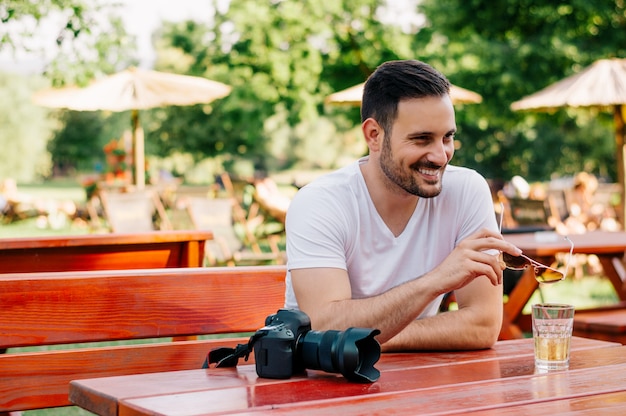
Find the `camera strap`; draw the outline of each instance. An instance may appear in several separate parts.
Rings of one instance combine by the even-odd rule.
[[[247,344],[239,344],[234,348],[223,347],[211,350],[204,362],[202,368],[209,368],[210,364],[216,364],[215,368],[226,367],[235,367],[238,363],[239,358],[243,357],[247,361],[251,352],[252,352],[254,344],[258,339],[267,334],[267,331],[259,331],[252,336],[251,336]]]

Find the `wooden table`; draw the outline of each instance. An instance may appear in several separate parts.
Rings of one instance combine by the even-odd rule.
[[[205,241],[214,238],[211,231],[160,231],[130,234],[98,234],[66,236],[0,239],[0,273],[43,272],[130,269],[176,267],[199,267],[203,265]]]
[[[603,267],[605,274],[612,284],[621,300],[626,301],[626,291],[624,287],[624,274],[622,262],[626,248],[626,232],[612,232],[597,231],[568,236],[574,242],[574,253],[591,254],[597,255]],[[530,320],[522,315],[523,309],[539,285],[534,276],[534,271],[529,268],[524,273],[510,294],[508,301],[504,305],[504,313],[502,330],[500,335],[501,339],[522,338],[522,327],[528,329]],[[561,236],[544,233],[525,233],[521,234],[506,234],[503,238],[519,247],[528,256],[542,263],[550,264],[554,261],[556,253],[567,253],[570,249],[569,243]]]
[[[463,352],[439,352],[383,354],[375,367],[381,371],[381,378],[373,384],[350,383],[341,375],[308,370],[306,375],[298,375],[286,380],[258,379],[253,365],[240,365],[236,368],[193,370],[72,381],[70,385],[70,401],[98,415],[210,415],[215,414],[372,415],[456,414],[474,411],[484,414],[555,414],[578,410],[601,414],[612,411],[626,412],[626,346],[602,341],[573,337],[570,370],[542,374],[534,372],[533,339],[500,341],[492,349]]]

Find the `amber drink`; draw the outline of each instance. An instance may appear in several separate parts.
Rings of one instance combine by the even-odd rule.
[[[544,371],[561,370],[569,368],[570,344],[572,333],[574,310],[573,305],[561,304],[536,304],[532,306],[532,322],[534,342],[535,360],[535,366],[537,370]]]

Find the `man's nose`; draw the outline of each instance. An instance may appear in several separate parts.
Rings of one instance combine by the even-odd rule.
[[[430,150],[428,159],[432,162],[437,164],[441,166],[445,165],[448,161],[448,148],[445,143],[441,142],[433,143]]]

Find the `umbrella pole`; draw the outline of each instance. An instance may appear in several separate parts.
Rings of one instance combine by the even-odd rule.
[[[626,148],[624,144],[624,138],[626,134],[624,119],[624,116],[622,112],[622,105],[614,105],[614,123],[615,129],[616,151],[618,170],[618,179],[620,187],[620,205],[618,215],[618,219],[622,225],[622,227],[626,229],[626,225],[624,221],[626,220],[626,165],[625,167],[626,159]]]
[[[132,138],[134,173],[134,182],[138,190],[139,189],[145,189],[145,176],[144,169],[145,165],[144,152],[144,137],[143,130],[139,124],[139,111],[135,109],[131,111],[132,125]]]

